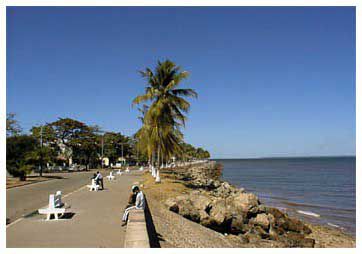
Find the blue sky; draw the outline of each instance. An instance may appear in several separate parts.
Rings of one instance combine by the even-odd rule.
[[[15,112],[23,128],[27,130],[33,125],[53,121],[60,117],[72,117],[90,124],[100,125],[104,130],[118,131],[131,136],[140,126],[137,109],[131,107],[132,98],[143,92],[145,83],[137,72],[148,66],[153,67],[158,59],[170,59],[191,73],[183,87],[193,87],[199,94],[199,98],[192,101],[192,107],[184,134],[186,141],[209,150],[214,158],[236,158],[282,156],[355,155],[355,123],[355,7],[206,7],[200,8],[181,7],[169,8],[147,7],[7,7],[7,112]]]

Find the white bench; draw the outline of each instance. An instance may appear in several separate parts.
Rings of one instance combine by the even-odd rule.
[[[117,170],[116,174],[121,175],[124,173],[120,171],[122,170],[118,169],[118,172]]]
[[[128,166],[125,171],[127,173],[131,172],[130,171]]]
[[[97,185],[95,179],[92,179],[92,181],[91,185],[87,185],[87,187],[88,187],[90,191],[98,191],[99,189],[99,185]]]
[[[112,172],[111,170],[110,175],[107,176],[107,179],[110,181],[115,179],[115,177]]]
[[[61,201],[61,193],[60,191],[56,191],[58,192],[54,195],[55,194],[50,194],[49,197],[49,203],[48,208],[39,209],[38,212],[40,214],[46,214],[47,216],[46,220],[49,221],[53,213],[55,220],[58,220],[59,216],[57,215],[63,216],[63,215],[66,211],[66,209]]]

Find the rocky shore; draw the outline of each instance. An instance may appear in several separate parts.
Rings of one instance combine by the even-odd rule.
[[[287,214],[275,208],[263,205],[255,194],[246,192],[243,188],[237,188],[220,179],[222,167],[213,162],[164,170],[162,174],[163,184],[152,184],[152,180],[145,181],[145,190],[152,200],[162,203],[163,208],[173,213],[197,224],[212,230],[220,237],[219,246],[214,246],[215,240],[212,247],[329,247],[355,247],[355,240],[339,231],[319,226],[308,225],[297,218],[291,217]],[[212,246],[191,246],[195,247],[210,247]],[[181,247],[189,247],[185,244]]]

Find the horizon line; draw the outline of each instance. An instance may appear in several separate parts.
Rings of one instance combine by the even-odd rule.
[[[234,158],[236,157],[230,158],[210,158],[210,160],[215,160],[230,159],[228,160],[237,159],[241,159],[245,160],[252,159],[284,159],[303,158],[324,158],[343,157],[356,157],[356,155],[314,155],[310,156],[277,156],[259,157],[248,157]]]

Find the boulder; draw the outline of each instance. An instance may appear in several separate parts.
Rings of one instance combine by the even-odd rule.
[[[269,239],[277,241],[279,240],[279,236],[277,231],[270,225],[269,230]]]
[[[251,193],[238,193],[228,198],[228,203],[229,203],[235,208],[238,213],[246,213],[251,209],[258,206],[260,203],[260,202],[257,197],[257,196]]]
[[[230,233],[235,234],[244,233],[249,230],[249,229],[245,223],[244,225],[244,216],[240,214],[238,215],[234,215],[232,218],[231,224],[230,227]]]
[[[190,198],[196,209],[202,211],[208,211],[210,209],[210,205],[212,201],[209,197],[202,195],[199,194],[197,195],[192,194]]]
[[[311,233],[311,232],[310,228],[305,225],[304,223],[297,219],[288,217],[286,216],[284,219],[284,223],[281,224],[281,227],[286,230],[288,231],[299,232],[297,233],[307,234]]]
[[[259,242],[257,241],[261,240],[261,236],[258,234],[256,234],[250,231],[249,231],[245,234],[243,235],[247,238],[248,242],[252,243]]]
[[[193,221],[198,222],[200,221],[200,215],[199,211],[195,208],[190,200],[188,200],[184,202],[178,203],[179,211],[178,213],[184,217]]]
[[[257,214],[257,215],[254,221],[255,224],[260,226],[264,229],[267,230],[269,227],[270,223],[268,215],[264,213],[260,214]]]
[[[196,222],[200,222],[200,215],[198,209],[196,208],[191,200],[189,195],[180,195],[173,199],[172,198],[167,200],[166,201],[165,203],[168,208],[172,211],[178,213],[184,217]]]
[[[279,239],[288,245],[288,247],[298,247],[309,248],[313,248],[315,244],[315,240],[310,238],[304,238],[306,237],[302,234],[297,233],[293,232],[289,232]]]
[[[210,206],[211,208],[209,212],[209,218],[203,222],[205,226],[215,229],[216,231],[223,232],[228,232],[230,228],[230,226],[232,222],[232,216],[228,210],[225,200],[218,199],[213,201]]]
[[[171,211],[175,212],[176,213],[180,212],[179,211],[179,208],[177,203],[175,199],[173,198],[169,198],[171,199],[167,199],[165,202],[166,207]]]
[[[278,209],[276,208],[269,207],[263,206],[259,206],[260,210],[261,208],[265,213],[272,214],[277,221],[282,218],[285,218],[285,214]]]

